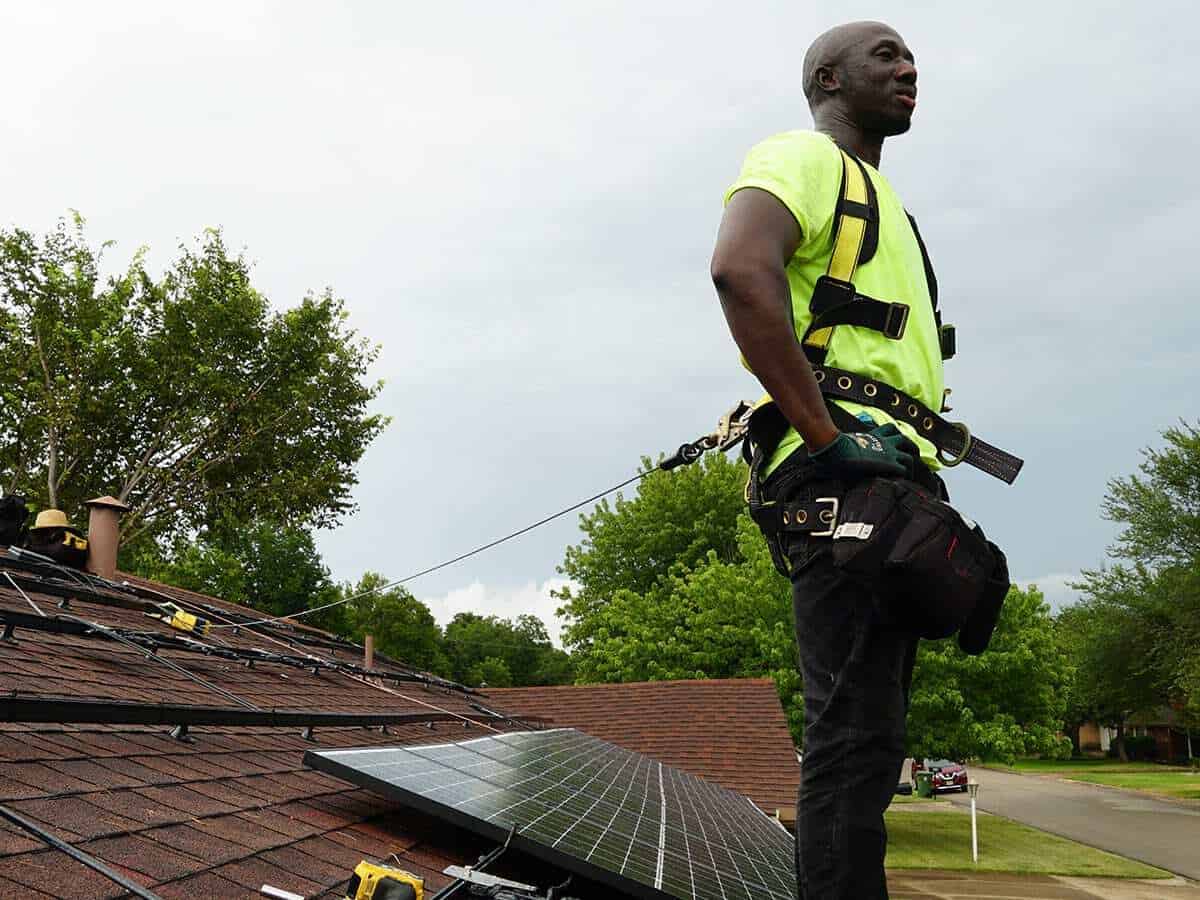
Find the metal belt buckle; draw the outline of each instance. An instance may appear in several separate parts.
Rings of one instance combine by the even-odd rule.
[[[904,335],[909,314],[909,308],[907,304],[892,302],[889,307],[883,332],[889,339],[898,340]]]
[[[837,521],[840,503],[839,498],[833,497],[820,497],[815,500],[816,503],[827,503],[831,505],[831,510],[822,510],[818,515],[819,520],[828,525],[828,529],[824,531],[815,531],[810,533],[810,537],[820,537],[827,536],[832,537],[837,525]]]
[[[965,423],[959,422],[949,422],[950,426],[961,433],[963,442],[962,450],[952,458],[947,459],[941,446],[937,447],[937,456],[940,462],[948,468],[958,465],[965,460],[972,446],[973,439],[968,428]]]

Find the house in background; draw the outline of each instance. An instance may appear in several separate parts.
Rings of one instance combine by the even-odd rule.
[[[1125,727],[1125,737],[1153,737],[1155,750],[1153,758],[1165,762],[1184,762],[1200,753],[1200,733],[1188,731],[1181,723],[1175,710],[1164,706],[1155,711],[1130,715]],[[1117,729],[1088,720],[1079,726],[1076,750],[1085,755],[1108,754],[1117,735]]]

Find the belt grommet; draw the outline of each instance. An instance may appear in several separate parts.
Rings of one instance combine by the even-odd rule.
[[[931,417],[926,417],[922,423],[922,428],[926,431],[933,431],[934,423]]]
[[[837,381],[837,386],[842,390],[849,390],[852,384],[850,377],[846,376],[840,376]]]
[[[897,394],[893,396],[891,402],[891,406],[895,407],[899,407],[901,404],[901,397]]]
[[[795,520],[796,524],[804,524],[807,520],[807,512],[804,510],[797,511]]]
[[[823,382],[827,374],[822,370],[817,369],[814,373],[815,380],[818,384]]]
[[[878,391],[877,387],[874,384],[866,383],[863,388],[864,393],[869,397],[875,397]]]
[[[919,414],[919,410],[915,404],[910,404],[907,409],[908,414],[910,417],[915,419]]]
[[[789,517],[789,513],[785,510],[782,514],[782,523],[786,526],[790,524]]]
[[[832,522],[834,518],[834,513],[830,510],[822,510],[819,514],[819,518],[822,523],[828,524]]]

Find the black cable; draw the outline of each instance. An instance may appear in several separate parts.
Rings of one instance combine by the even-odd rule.
[[[136,882],[132,881],[107,866],[99,860],[71,844],[60,839],[6,806],[0,804],[0,815],[39,839],[46,844],[67,854],[77,861],[96,871],[131,893],[146,900],[162,900],[162,898]]]
[[[192,672],[185,667],[169,660],[136,643],[112,628],[72,616],[63,616],[64,619],[70,620],[94,629],[110,638],[139,652],[204,687],[248,709],[259,710],[257,706]]]
[[[520,529],[443,562],[357,595],[284,616],[270,617],[235,625],[214,625],[213,628],[244,627],[300,618],[330,608],[341,605],[397,587],[415,579],[447,567],[518,537],[600,499],[646,477],[660,468],[656,467],[639,473],[620,483],[564,509],[554,513]]]

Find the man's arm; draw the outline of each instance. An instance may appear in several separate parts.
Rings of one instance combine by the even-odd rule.
[[[747,363],[811,451],[827,448],[840,434],[830,417],[815,377],[793,329],[790,291],[785,269],[801,238],[799,225],[787,207],[769,192],[755,188],[743,188],[732,195],[723,215],[711,264],[711,272],[729,328]]]

